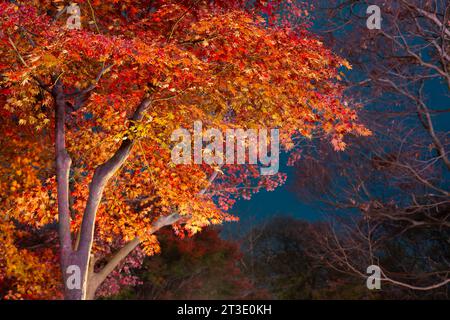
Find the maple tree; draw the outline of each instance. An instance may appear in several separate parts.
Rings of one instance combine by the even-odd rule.
[[[235,200],[263,189],[272,190],[285,180],[284,175],[260,176],[256,166],[225,165],[220,168],[204,165],[175,165],[171,163],[171,133],[178,128],[191,128],[194,120],[199,119],[208,127],[223,130],[230,128],[279,128],[281,144],[286,151],[294,149],[302,139],[320,136],[328,137],[337,151],[345,148],[344,136],[348,134],[368,135],[369,131],[359,124],[355,108],[343,102],[339,68],[350,66],[308,32],[305,24],[292,24],[308,12],[291,1],[235,1],[80,1],[82,30],[66,29],[63,9],[69,4],[63,0],[0,1],[0,49],[2,148],[0,169],[1,189],[1,224],[7,239],[6,253],[21,252],[21,264],[33,267],[35,254],[18,246],[14,236],[17,225],[39,230],[50,226],[57,227],[59,238],[59,260],[64,285],[68,281],[67,267],[73,265],[79,266],[82,280],[81,289],[64,289],[65,299],[89,299],[117,266],[139,245],[146,255],[160,251],[155,232],[164,226],[172,225],[176,233],[194,234],[205,226],[235,219],[228,212]],[[22,281],[7,268],[13,261],[0,256],[0,274],[16,281]],[[27,297],[26,289],[16,285],[17,295],[11,292],[10,297]],[[46,282],[38,272],[26,276],[36,278],[28,281]],[[39,297],[42,293],[37,285],[28,295]],[[115,253],[111,253],[112,244],[124,244]]]

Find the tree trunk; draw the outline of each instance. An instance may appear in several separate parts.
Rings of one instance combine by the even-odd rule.
[[[110,179],[119,169],[127,159],[134,144],[134,140],[128,139],[123,141],[118,149],[110,159],[96,168],[91,182],[89,186],[89,194],[77,243],[73,248],[70,226],[70,200],[69,179],[71,164],[71,159],[66,149],[65,140],[65,129],[66,99],[62,83],[56,77],[52,92],[55,103],[55,138],[56,170],[58,209],[58,229],[60,241],[60,254],[61,268],[64,287],[64,300],[79,300],[94,299],[96,290],[116,266],[140,243],[140,239],[136,238],[128,243],[114,255],[114,256],[100,272],[94,273],[95,259],[91,253],[94,236],[96,213],[102,198],[104,188]],[[181,219],[176,213],[159,219],[153,224],[152,233]],[[137,107],[130,120],[135,121],[140,121],[151,103],[150,98],[144,98]]]
[[[101,277],[95,275],[93,268],[95,261],[91,255],[95,226],[95,220],[98,207],[101,201],[104,189],[109,180],[119,169],[126,160],[134,143],[131,139],[125,140],[111,158],[96,169],[89,187],[89,193],[88,200],[83,217],[79,237],[79,243],[75,249],[73,247],[70,226],[69,178],[71,163],[71,159],[66,149],[65,140],[65,129],[66,99],[62,83],[56,79],[52,91],[55,103],[55,143],[58,210],[61,268],[64,285],[64,299],[69,300],[82,300],[94,297],[97,288],[110,271]],[[131,119],[135,121],[142,119],[144,113],[151,103],[150,99],[144,98],[142,102],[138,105]],[[139,241],[133,244],[133,248],[137,246]]]

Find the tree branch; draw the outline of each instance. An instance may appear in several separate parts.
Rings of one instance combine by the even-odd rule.
[[[125,245],[118,251],[114,255],[102,269],[102,270],[97,273],[92,274],[91,278],[90,291],[87,295],[93,298],[95,294],[95,291],[98,287],[107,277],[120,263],[124,259],[140,244],[141,240],[138,236]],[[161,217],[156,221],[152,225],[151,229],[150,234],[152,234],[164,227],[178,222],[182,219],[187,217],[185,216],[181,216],[177,213],[173,213],[170,215]],[[201,195],[204,194],[216,178],[219,172],[215,170],[208,180],[208,185],[198,193]]]
[[[119,169],[127,159],[134,144],[133,139],[125,139],[119,148],[111,158],[96,168],[95,172],[89,187],[89,194],[80,230],[81,234],[79,248],[80,253],[84,257],[88,257],[92,246],[96,213],[102,197],[104,189],[108,181]],[[138,106],[130,120],[134,121],[138,121],[142,119],[145,112],[151,104],[151,98],[144,98]]]
[[[61,82],[57,81],[54,86],[52,91],[55,101],[55,138],[56,166],[57,192],[59,224],[59,233],[61,246],[61,250],[65,253],[72,253],[72,247],[70,227],[69,192],[69,175],[71,164],[71,159],[66,149],[65,140],[65,99]],[[61,256],[64,257],[68,255],[64,254]],[[64,265],[66,261],[62,261]]]
[[[100,272],[94,274],[93,276],[96,286],[92,288],[96,289],[107,277],[120,263],[124,259],[140,244],[141,240],[138,236],[125,245],[117,252],[114,255],[102,269]],[[172,224],[178,221],[184,217],[175,213],[167,216],[165,216],[160,218],[152,224],[150,234],[152,234],[164,227]]]

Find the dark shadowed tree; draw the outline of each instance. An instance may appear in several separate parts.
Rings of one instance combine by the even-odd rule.
[[[189,238],[181,238],[174,236],[170,230],[163,230],[160,238],[162,250],[160,255],[145,258],[142,267],[134,273],[142,284],[123,291],[115,298],[154,300],[159,299],[255,299],[268,297],[264,290],[255,290],[248,278],[240,271],[240,264],[242,256],[237,242],[220,239],[220,230],[216,228],[207,228],[204,232]]]
[[[449,26],[450,4],[445,1],[329,1],[323,11],[329,23],[323,29],[324,38],[351,61],[355,69],[345,77],[349,87],[348,94],[367,107],[363,117],[375,135],[363,143],[357,142],[345,152],[333,156],[325,144],[314,148],[315,157],[305,156],[296,165],[295,191],[301,197],[333,211],[336,218],[326,233],[315,234],[323,251],[319,256],[333,268],[362,278],[367,277],[366,268],[373,264],[381,266],[383,285],[391,291],[393,297],[448,297],[450,278],[450,189],[449,137],[450,31]],[[380,5],[383,22],[381,30],[367,30],[365,9],[370,4]]]

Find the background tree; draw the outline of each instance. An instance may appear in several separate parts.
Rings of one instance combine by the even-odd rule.
[[[241,268],[250,279],[253,286],[258,289],[267,291],[271,299],[295,300],[304,299],[376,299],[378,295],[366,289],[365,282],[350,276],[342,274],[331,267],[320,258],[319,252],[325,253],[319,243],[316,242],[316,235],[326,231],[326,224],[322,222],[310,222],[290,217],[277,216],[251,229],[242,240],[242,249],[244,256]]]
[[[240,269],[240,263],[242,256],[237,242],[221,239],[220,232],[217,228],[209,227],[192,237],[180,238],[176,236],[168,228],[161,231],[159,238],[162,251],[160,255],[146,258],[142,267],[134,272],[140,280],[141,284],[123,291],[120,295],[113,298],[138,299],[229,299],[251,299],[267,297],[267,293],[262,290],[255,290]]]
[[[335,55],[309,33],[302,24],[292,25],[293,17],[281,13],[290,12],[299,19],[305,12],[294,8],[291,1],[256,2],[249,7],[245,1],[80,1],[82,30],[67,30],[63,16],[67,2],[34,1],[0,1],[0,66],[2,94],[6,103],[2,108],[6,126],[2,126],[12,144],[2,156],[2,218],[38,229],[57,221],[61,267],[64,284],[68,280],[67,267],[75,264],[81,271],[82,287],[78,290],[64,290],[65,299],[93,298],[97,288],[131,251],[139,245],[148,256],[160,250],[154,233],[165,225],[173,225],[177,232],[197,233],[204,226],[234,219],[226,212],[236,199],[264,188],[272,189],[285,180],[283,175],[260,177],[256,167],[227,165],[220,169],[204,165],[173,165],[170,160],[171,134],[177,128],[192,128],[193,120],[199,119],[210,128],[281,128],[281,144],[288,150],[294,146],[293,139],[299,136],[310,137],[317,131],[323,132],[338,151],[346,147],[343,138],[348,133],[369,134],[368,130],[358,124],[355,110],[342,102],[342,86],[337,83],[338,69],[349,64]],[[104,244],[125,244],[114,254],[105,256]],[[36,141],[30,149],[22,143],[24,130]],[[18,170],[14,157],[24,157]]]
[[[361,115],[375,135],[364,143],[356,143],[344,153],[334,156],[326,145],[315,149],[315,156],[306,155],[297,165],[296,190],[302,198],[334,208],[337,218],[326,234],[316,234],[325,251],[318,255],[340,271],[360,277],[366,277],[365,270],[371,264],[380,265],[383,272],[383,285],[387,284],[397,297],[447,297],[450,270],[448,234],[449,230],[449,129],[448,125],[449,79],[449,3],[444,1],[359,1],[350,3],[338,1],[325,4],[322,13],[329,18],[329,24],[322,29],[327,40],[353,64],[354,70],[346,79],[349,86],[348,94],[369,107]],[[383,21],[381,30],[368,30],[365,24],[367,17],[365,11],[369,4],[379,4]]]

